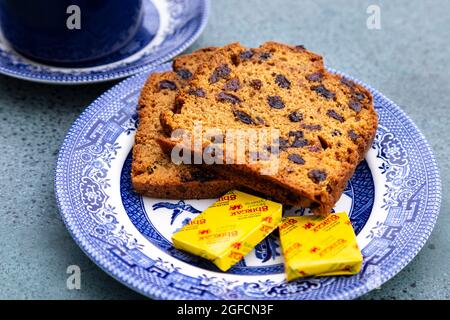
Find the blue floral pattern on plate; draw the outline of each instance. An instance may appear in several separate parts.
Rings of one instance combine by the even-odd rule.
[[[177,199],[170,200],[141,197],[133,192],[130,181],[130,151],[133,144],[136,125],[136,107],[139,91],[149,73],[143,73],[122,82],[97,99],[75,122],[67,135],[58,158],[55,181],[55,187],[59,209],[68,229],[77,243],[94,262],[119,281],[149,297],[167,299],[335,299],[355,298],[379,286],[400,271],[419,251],[432,231],[440,208],[440,178],[433,154],[421,133],[408,117],[396,105],[374,89],[365,85],[373,93],[375,106],[379,116],[379,127],[372,148],[358,168],[336,206],[335,211],[345,210],[350,215],[364,258],[362,272],[353,276],[309,278],[286,283],[283,271],[283,260],[276,234],[264,240],[243,260],[226,273],[220,272],[208,262],[173,248],[170,241],[171,235],[212,203],[214,199],[195,200]],[[305,210],[292,207],[290,214],[304,214]],[[157,67],[154,71],[170,70],[170,64]]]
[[[122,78],[151,69],[181,53],[189,47],[198,37],[206,25],[209,13],[209,0],[144,0],[144,21],[141,29],[125,47],[109,56],[88,64],[81,64],[75,68],[54,67],[29,60],[14,51],[0,33],[0,73],[19,78],[38,82],[51,83],[75,84],[99,82]]]

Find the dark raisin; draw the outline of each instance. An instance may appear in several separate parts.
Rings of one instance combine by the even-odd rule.
[[[227,64],[223,64],[217,67],[216,67],[209,79],[210,84],[211,83],[215,83],[218,82],[220,78],[224,78],[224,79],[228,78],[231,72],[231,70]]]
[[[349,107],[353,110],[358,113],[361,111],[361,103],[360,105],[359,101],[355,100],[350,100],[348,104]]]
[[[315,86],[311,87],[311,90],[313,90],[319,95],[327,99],[331,99],[335,98],[335,93],[330,91],[323,85],[317,85],[319,86]]]
[[[291,147],[296,148],[301,148],[308,145],[309,143],[307,139],[300,138],[296,138],[293,142],[291,146]]]
[[[205,93],[203,89],[199,88],[191,88],[188,90],[188,94],[200,97],[204,97],[205,95]]]
[[[286,106],[285,105],[283,101],[280,96],[269,96],[267,99],[269,106],[275,109],[282,109]]]
[[[222,78],[226,78],[230,75],[231,71],[228,65],[227,64],[223,64],[216,68],[216,69],[218,73],[218,76]]]
[[[313,131],[318,131],[322,130],[322,126],[320,125],[313,125],[301,124],[301,127],[308,130]]]
[[[305,162],[305,160],[300,156],[302,155],[296,154],[289,154],[288,156],[288,160],[289,160],[294,163],[299,164],[304,164]]]
[[[275,78],[275,82],[280,88],[289,89],[291,84],[291,83],[284,75],[278,74]]]
[[[321,72],[316,72],[314,73],[313,73],[307,76],[306,77],[307,80],[312,81],[314,82],[319,81],[323,78],[323,73]]]
[[[281,137],[278,140],[278,145],[280,150],[283,150],[281,151],[288,149],[290,145],[289,144],[289,140]]]
[[[327,192],[330,193],[331,193],[333,189],[332,188],[330,184],[327,184],[326,189]]]
[[[175,82],[168,80],[161,80],[159,84],[159,88],[162,89],[176,90],[177,88],[177,84],[176,86]]]
[[[235,95],[224,92],[220,92],[216,97],[217,100],[221,102],[229,102],[233,104],[239,104],[241,101],[241,99]]]
[[[262,81],[257,79],[255,79],[250,81],[250,86],[254,88],[256,90],[260,90],[262,86]]]
[[[354,84],[353,82],[345,78],[341,78],[340,82],[350,88],[353,88]]]
[[[317,146],[311,146],[307,148],[309,149],[308,150],[312,152],[319,152],[322,150]]]
[[[351,130],[348,131],[348,135],[352,141],[356,142],[359,137],[359,136],[355,131],[351,129]]]
[[[363,93],[355,91],[354,93],[354,97],[359,101],[360,101],[364,100],[366,96]]]
[[[325,171],[317,169],[313,169],[308,172],[308,176],[313,182],[317,184],[323,181],[327,178],[327,174]]]
[[[333,136],[340,136],[343,134],[339,131],[340,130],[334,129],[331,134]]]
[[[330,109],[328,111],[327,109],[326,115],[342,123],[343,122],[346,120],[341,116],[343,115],[341,115],[334,110]]]
[[[239,54],[239,57],[244,60],[252,58],[254,54],[254,53],[251,49],[249,50],[244,51]]]
[[[295,122],[299,122],[303,120],[303,115],[300,113],[296,111],[293,112],[288,115],[288,116],[290,120],[290,121]]]
[[[295,48],[296,49],[300,51],[302,51],[306,50],[305,46],[303,45],[296,45]]]
[[[303,131],[298,130],[296,131],[289,131],[289,134],[287,135],[292,136],[298,138],[303,138],[304,136],[304,135]]]
[[[192,73],[189,70],[182,68],[176,70],[177,75],[181,77],[183,79],[188,79],[192,77]]]
[[[234,78],[227,81],[224,87],[224,90],[231,91],[236,91],[240,89],[240,82],[238,78]]]
[[[211,75],[208,81],[212,84],[218,82],[219,80],[219,78],[216,72],[214,71]]]
[[[233,110],[233,114],[234,114],[236,118],[245,124],[254,124],[254,120],[252,119],[250,115],[243,111],[237,110]]]
[[[257,120],[259,124],[264,125],[266,124],[265,120],[261,117],[260,116],[256,116],[256,120]]]
[[[261,52],[259,56],[261,60],[268,60],[271,56],[272,54],[269,52]]]
[[[154,173],[154,168],[150,166],[147,168],[147,173],[152,174]]]

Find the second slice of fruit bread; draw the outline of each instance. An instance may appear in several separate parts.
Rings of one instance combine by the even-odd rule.
[[[142,90],[138,105],[139,124],[136,135],[133,150],[132,173],[132,184],[136,192],[152,197],[180,199],[201,198],[214,198],[222,195],[234,187],[232,182],[222,178],[218,178],[212,172],[196,166],[182,165],[175,165],[171,160],[162,150],[157,140],[163,133],[160,121],[160,113],[172,109],[177,92],[186,85],[199,65],[209,59],[215,48],[205,48],[190,54],[179,57],[174,60],[173,67],[174,71],[151,74]]]

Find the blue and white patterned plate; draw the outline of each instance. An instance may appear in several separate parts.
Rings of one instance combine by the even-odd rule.
[[[206,26],[209,10],[209,0],[144,0],[144,17],[142,27],[131,41],[123,48],[110,56],[87,63],[81,64],[73,68],[55,67],[32,61],[15,52],[0,33],[0,73],[14,77],[38,82],[64,84],[75,84],[101,82],[125,77],[148,70],[172,58],[187,49],[198,37]]]
[[[273,235],[265,239],[243,260],[226,273],[221,272],[211,264],[201,259],[174,249],[170,241],[171,234],[215,201],[213,200],[167,200],[142,197],[133,192],[130,181],[130,155],[136,128],[136,107],[139,91],[149,73],[144,73],[123,81],[100,97],[75,121],[66,138],[59,154],[55,181],[58,204],[67,227],[75,240],[90,258],[104,270],[118,280],[137,291],[152,298],[171,299],[331,299],[354,298],[379,286],[399,272],[418,253],[430,234],[438,216],[440,204],[440,180],[437,167],[431,150],[421,133],[408,117],[392,102],[375,90],[367,86],[373,94],[380,121],[375,141],[365,160],[359,166],[335,209],[347,211],[351,218],[364,259],[362,271],[354,276],[311,278],[286,283],[283,271],[283,260],[278,239]],[[170,64],[156,67],[155,71],[170,70]]]

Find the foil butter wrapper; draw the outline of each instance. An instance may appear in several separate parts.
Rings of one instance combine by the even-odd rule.
[[[346,275],[357,274],[361,268],[363,257],[358,247],[355,234],[352,226],[347,214],[343,213],[331,214],[326,217],[314,216],[310,216],[288,217],[284,218],[279,228],[281,245],[285,261],[285,271],[288,282],[300,277],[319,276]]]
[[[242,259],[247,254],[260,242],[274,230],[278,227],[282,219],[282,205],[278,203],[267,200],[235,190],[230,191],[172,236],[172,240],[175,248],[185,251],[212,261],[222,272],[227,270]]]

